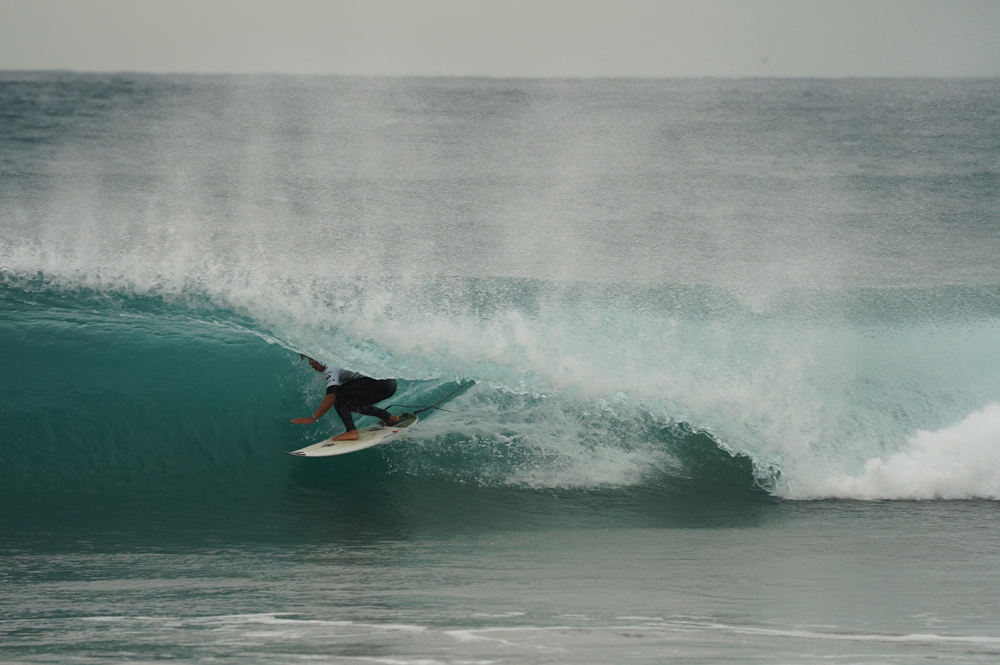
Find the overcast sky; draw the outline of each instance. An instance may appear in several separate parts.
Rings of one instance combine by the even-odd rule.
[[[1000,0],[292,0],[0,0],[0,69],[58,69],[105,71],[497,76],[642,76],[1000,76]]]

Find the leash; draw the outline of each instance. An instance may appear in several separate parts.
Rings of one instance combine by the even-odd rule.
[[[412,405],[392,404],[386,407],[387,410],[392,407],[413,408],[419,408],[419,410],[411,412],[416,415],[428,410],[433,409],[451,413],[452,411],[436,406],[451,397],[461,389],[471,384],[462,384],[459,385],[456,389],[443,398],[439,400],[432,405],[427,406],[419,405]]]

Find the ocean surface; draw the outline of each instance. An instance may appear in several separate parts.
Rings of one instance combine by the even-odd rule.
[[[1000,80],[550,80],[110,75],[0,71],[0,663],[378,663],[411,665],[521,663],[997,663],[1000,652]],[[306,427],[289,423],[319,406],[324,383],[298,353],[372,376],[397,378],[396,414],[437,403],[403,440],[340,458],[302,459],[283,454],[339,432],[335,416]]]

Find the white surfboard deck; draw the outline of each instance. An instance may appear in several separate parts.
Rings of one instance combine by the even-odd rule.
[[[419,420],[415,414],[403,414],[399,423],[393,426],[384,425],[380,424],[364,428],[359,430],[359,439],[352,441],[335,441],[331,438],[295,451],[286,451],[291,455],[309,457],[322,457],[347,454],[371,447],[399,437],[405,430]]]

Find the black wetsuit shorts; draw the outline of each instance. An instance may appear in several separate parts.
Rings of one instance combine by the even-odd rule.
[[[329,386],[326,394],[336,394],[336,400],[334,407],[345,425],[346,431],[357,430],[353,420],[352,412],[376,417],[382,420],[388,420],[391,414],[387,411],[373,405],[394,395],[396,391],[396,381],[392,379],[375,379],[367,377],[361,377],[347,381],[339,386]]]

